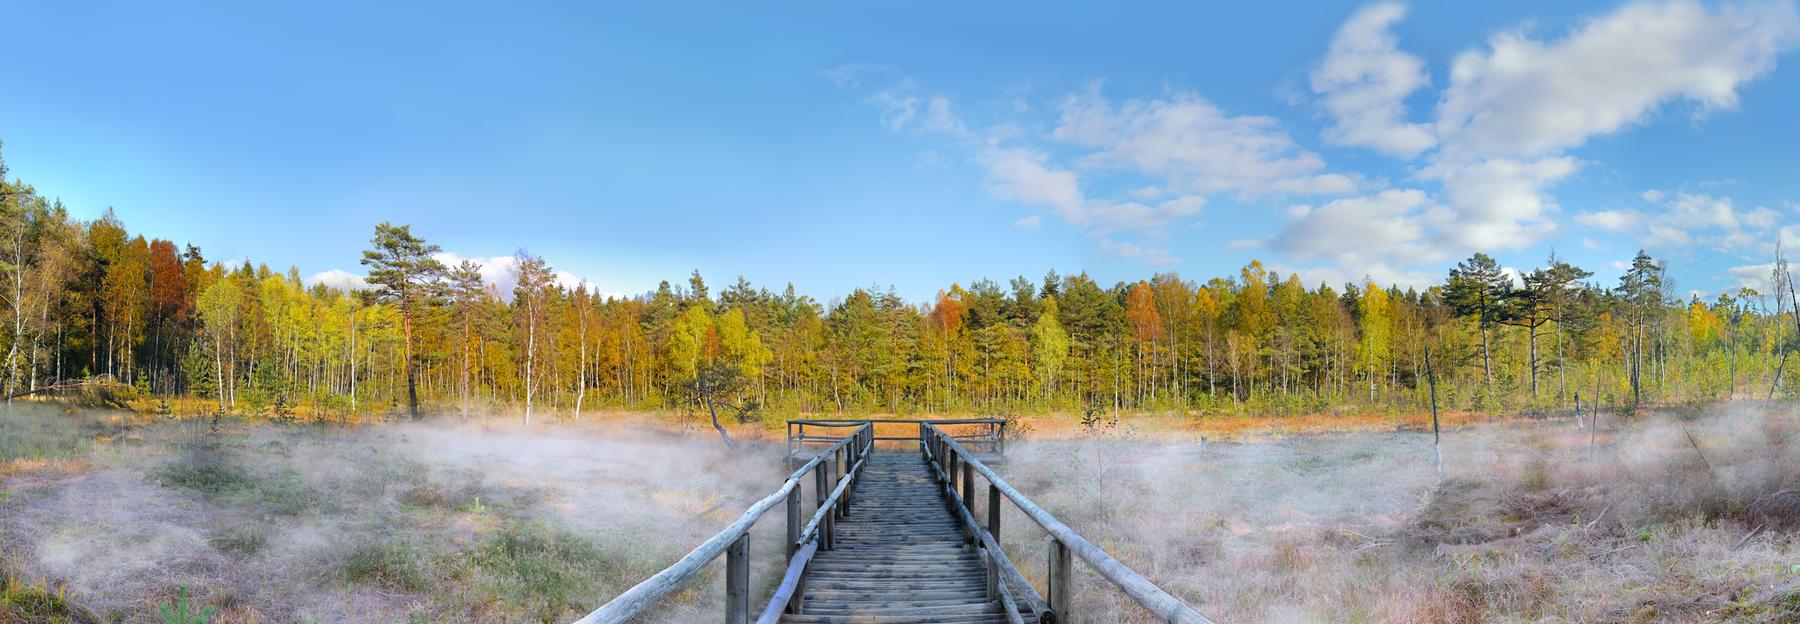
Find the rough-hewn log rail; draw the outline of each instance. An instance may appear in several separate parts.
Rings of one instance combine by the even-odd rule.
[[[1005,421],[986,419],[931,421],[886,419],[857,421],[803,421],[810,425],[830,428],[855,427],[796,470],[776,492],[752,505],[738,520],[676,563],[576,622],[582,624],[627,622],[682,586],[723,553],[726,557],[726,624],[750,623],[748,532],[761,515],[785,501],[787,570],[756,623],[832,624],[853,622],[1001,624],[1055,624],[1072,620],[1072,563],[1077,557],[1160,621],[1175,624],[1211,624],[1205,617],[1085,539],[1007,484],[964,441],[1001,443],[1004,435],[952,436],[938,425],[985,424],[1002,431]],[[1050,534],[1049,564],[1044,593],[1033,587],[1002,550],[999,538],[1003,497]],[[916,435],[903,438],[877,436],[877,423],[904,423],[918,427]],[[812,473],[818,502],[809,517],[803,509],[800,483]],[[986,522],[976,521],[975,475],[987,480]],[[918,444],[917,453],[887,445],[889,452],[875,453],[877,441]]]
[[[792,473],[778,490],[754,504],[734,522],[669,567],[622,593],[604,605],[578,620],[574,624],[618,624],[630,621],[693,578],[707,565],[722,555],[727,557],[726,621],[735,624],[747,623],[749,614],[748,531],[769,510],[786,501],[790,559],[804,560],[817,548],[797,548],[793,545],[825,538],[828,544],[831,519],[849,499],[845,494],[852,489],[858,468],[872,447],[873,427],[864,426],[847,435]],[[804,532],[800,529],[801,481],[809,473],[814,474],[819,496],[818,510]],[[831,475],[840,466],[850,466],[842,476],[834,479]],[[827,483],[836,483],[827,496]]]
[[[927,422],[940,426],[958,426],[975,427],[975,432],[953,436],[970,449],[985,453],[991,463],[1004,455],[1007,423],[1005,419],[989,418],[932,419],[928,420],[889,418],[867,419],[797,419],[787,421],[787,453],[791,462],[810,457],[810,448],[832,444],[841,438],[839,431],[868,424],[878,426],[873,441],[880,443],[906,443],[906,448],[911,448],[911,443],[917,442],[919,437],[914,430],[902,435],[881,435],[879,425],[907,425],[909,430]],[[822,435],[808,433],[807,427],[832,432]]]
[[[1012,487],[959,442],[930,423],[922,423],[920,437],[922,450],[933,464],[949,498],[978,542],[993,554],[1007,583],[1015,585],[1030,598],[1027,608],[1036,608],[1038,600],[1048,601],[1047,610],[1036,615],[1039,622],[1070,622],[1072,567],[1070,557],[1071,552],[1139,605],[1163,621],[1173,624],[1211,624],[1208,619],[1081,536]],[[997,543],[1000,526],[999,500],[1003,495],[1050,535],[1047,599],[1036,599],[1037,594],[1005,558]],[[988,523],[985,527],[975,522],[970,501],[974,494],[974,474],[980,474],[988,483]],[[960,496],[956,491],[956,478],[960,473],[962,490]]]

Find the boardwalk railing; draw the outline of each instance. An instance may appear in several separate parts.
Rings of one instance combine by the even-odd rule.
[[[1011,623],[1034,621],[1045,624],[1071,621],[1072,603],[1072,553],[1143,608],[1170,624],[1211,624],[1208,619],[1081,536],[1012,487],[955,438],[930,423],[921,423],[919,437],[921,448],[969,534],[971,542],[980,545],[989,566],[989,592],[998,594]],[[1013,565],[999,545],[1003,496],[1050,535],[1046,592],[1040,595]],[[974,519],[975,474],[981,475],[988,485],[985,526]]]
[[[832,547],[834,521],[845,513],[863,464],[874,443],[874,426],[865,424],[820,450],[812,459],[793,472],[778,490],[752,505],[740,518],[667,568],[621,594],[579,620],[575,624],[620,624],[631,620],[683,585],[721,555],[726,556],[726,624],[747,624],[750,614],[748,534],[754,524],[768,511],[786,502],[788,574],[781,587],[792,596],[798,585],[798,574],[815,551]],[[813,477],[817,499],[816,510],[803,520],[802,484],[809,472]],[[779,618],[780,609],[772,604],[757,622],[772,622]]]
[[[815,453],[814,449],[834,444],[841,439],[843,430],[872,424],[876,431],[873,441],[880,443],[906,443],[908,448],[920,439],[916,429],[926,423],[941,427],[954,427],[953,437],[967,448],[982,454],[991,462],[1004,455],[1007,421],[999,418],[973,418],[920,420],[912,419],[796,419],[787,421],[787,455],[792,462],[810,457]],[[884,424],[890,430],[901,426],[903,433],[882,432]]]

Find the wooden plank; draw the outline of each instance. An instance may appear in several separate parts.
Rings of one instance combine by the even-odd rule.
[[[801,613],[799,609],[790,610],[790,605],[798,608],[799,602],[792,599],[803,590],[803,577],[807,564],[817,551],[817,542],[811,542],[800,548],[791,559],[782,581],[776,590],[767,607],[757,620],[757,624],[774,624],[780,620],[784,612]]]
[[[918,453],[861,453],[854,468],[857,475],[852,486],[857,493],[844,507],[833,550],[821,549],[810,561],[803,576],[806,587],[796,598],[804,614],[783,616],[782,622],[1008,623],[1003,606],[988,592],[981,554],[961,544],[961,525],[953,516],[932,472],[936,468]]]
[[[750,528],[762,515],[785,500],[789,494],[797,489],[801,478],[822,465],[822,456],[816,456],[791,474],[777,491],[754,503],[735,521],[670,566],[615,597],[597,609],[577,620],[573,624],[619,624],[629,621],[668,594],[678,589],[695,576],[709,563],[723,554],[740,537],[746,534]],[[852,443],[854,436],[847,436],[838,444],[843,445]]]
[[[973,457],[956,441],[934,430],[935,438],[961,456],[965,456],[973,468],[997,488],[1025,514],[1092,569],[1161,621],[1176,624],[1211,624],[1210,620],[1081,536],[1019,492],[991,469]]]

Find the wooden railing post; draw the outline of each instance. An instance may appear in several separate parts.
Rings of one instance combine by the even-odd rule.
[[[819,498],[819,504],[815,505],[814,509],[824,509],[824,501],[832,495],[832,476],[826,462],[820,462],[812,470],[812,485]],[[819,536],[814,539],[819,539],[819,550],[832,550],[832,542],[826,528],[829,523],[820,523],[819,528]],[[827,521],[833,520],[829,513],[823,519]]]
[[[961,465],[962,489],[961,499],[962,505],[968,513],[971,519],[975,518],[976,506],[973,496],[974,488],[974,472],[972,466],[965,460]],[[980,541],[977,527],[969,526],[967,532],[970,543],[978,545]]]
[[[786,549],[787,560],[791,562],[795,553],[799,547],[798,543],[804,521],[802,514],[802,488],[797,486],[789,491],[786,500]]]
[[[1053,537],[1050,540],[1048,565],[1047,569],[1048,591],[1047,601],[1058,622],[1072,622],[1070,611],[1071,598],[1070,585],[1072,568],[1069,549],[1063,542]]]
[[[997,424],[998,430],[998,440],[996,452],[997,455],[1004,455],[1006,435],[1006,422],[1003,420]]]
[[[983,548],[981,554],[982,560],[986,568],[986,595],[989,600],[999,600],[999,564],[994,554]]]
[[[970,513],[972,517],[976,509],[973,496],[974,488],[974,471],[971,465],[966,461],[961,464],[962,490],[962,497],[964,506]]]
[[[840,447],[838,451],[834,452],[834,466],[837,466],[836,478],[841,478],[849,473],[850,465],[846,459],[847,453],[844,447]],[[844,508],[843,501],[840,497],[839,503],[834,504],[832,514],[834,518],[839,518],[843,516]]]
[[[1000,531],[1001,525],[1001,502],[1002,492],[998,487],[990,483],[988,488],[987,529],[996,543],[1000,542],[1001,535]]]
[[[727,548],[726,624],[748,624],[750,611],[749,602],[750,593],[749,586],[748,545],[749,535],[747,531]]]

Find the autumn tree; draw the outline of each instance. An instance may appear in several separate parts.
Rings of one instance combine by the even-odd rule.
[[[439,303],[443,289],[442,278],[445,268],[433,255],[441,251],[440,247],[412,234],[409,225],[396,226],[387,221],[376,226],[371,249],[364,251],[361,263],[369,268],[367,282],[376,288],[367,292],[373,301],[393,304],[400,318],[404,343],[403,359],[406,379],[408,408],[411,418],[416,421],[420,419],[417,383],[419,365],[414,348],[414,323],[421,315]]]
[[[1640,249],[1626,272],[1622,275],[1616,291],[1623,305],[1630,330],[1631,358],[1629,373],[1634,405],[1642,403],[1642,370],[1646,329],[1663,306],[1664,267]]]
[[[1038,317],[1031,330],[1031,343],[1033,360],[1044,395],[1048,399],[1056,390],[1056,384],[1061,375],[1070,350],[1069,338],[1059,318],[1059,307],[1055,296],[1047,295],[1042,298]]]
[[[533,398],[538,385],[535,370],[539,357],[539,340],[540,326],[545,323],[545,310],[554,278],[553,272],[543,259],[521,250],[514,255],[513,269],[516,283],[513,293],[513,302],[520,316],[520,325],[524,326],[526,339],[522,357],[524,370],[522,381],[524,388],[524,412],[523,421],[526,426],[530,426],[533,407]]]
[[[244,295],[238,281],[230,279],[220,279],[211,284],[200,297],[197,306],[209,340],[215,366],[215,379],[218,386],[219,410],[223,412],[236,400],[232,392],[235,370],[228,370],[226,352],[237,336],[241,305]]]
[[[471,380],[476,335],[484,301],[488,298],[479,265],[470,260],[463,260],[456,266],[448,269],[446,281],[451,312],[460,331],[459,349],[460,363],[458,370],[461,417],[467,418],[472,391]]]
[[[1511,282],[1492,257],[1478,252],[1452,269],[1445,287],[1445,302],[1460,316],[1474,319],[1480,334],[1485,385],[1491,395],[1493,383],[1490,331],[1504,318],[1504,303],[1511,289]]]

